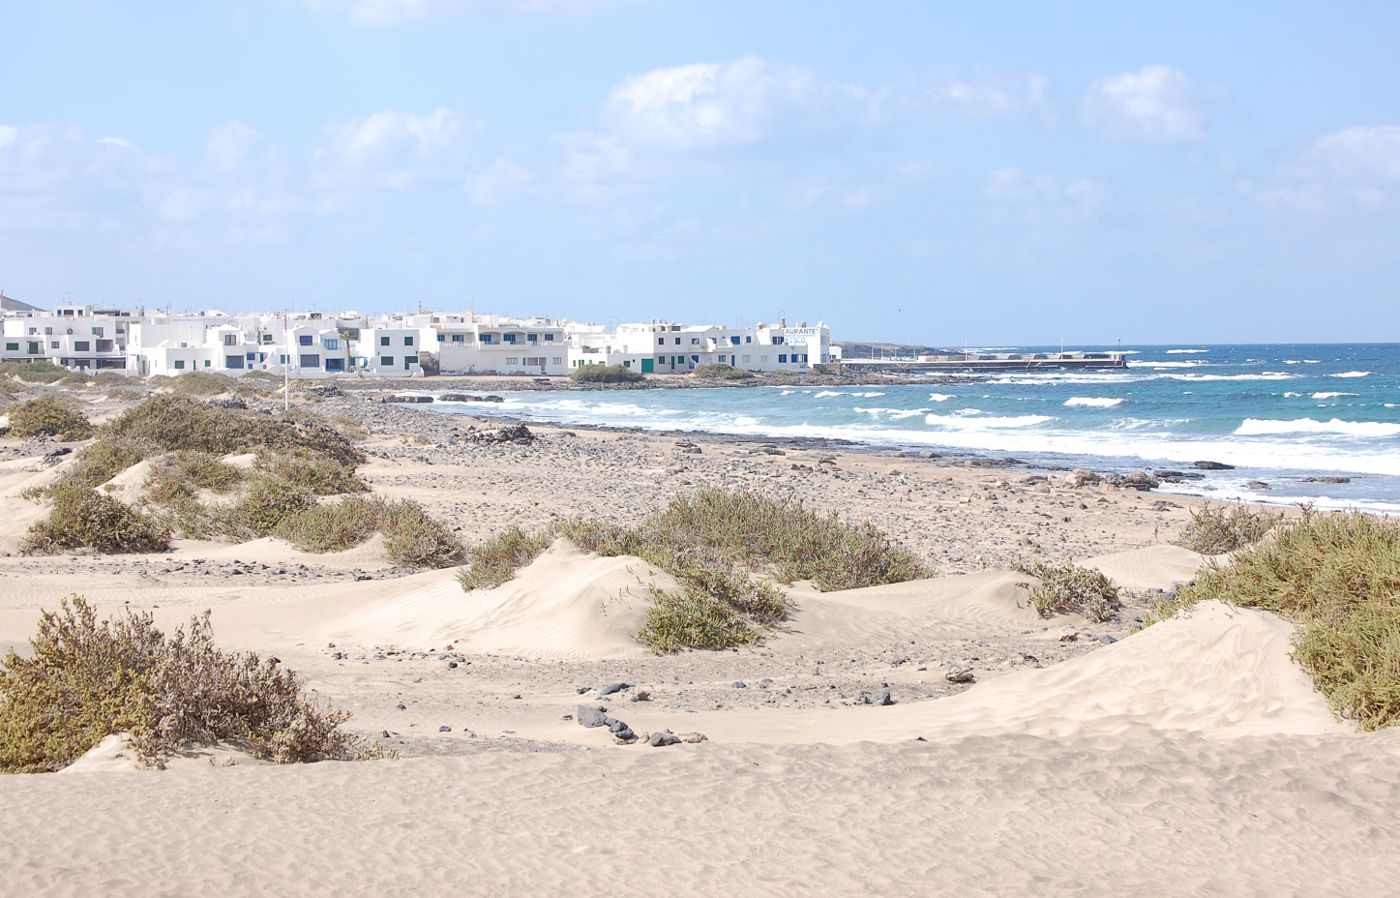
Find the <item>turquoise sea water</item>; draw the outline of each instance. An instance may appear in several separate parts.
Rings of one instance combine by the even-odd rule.
[[[1084,466],[1099,470],[1186,469],[1197,459],[1236,465],[1235,470],[1208,473],[1206,479],[1167,487],[1171,490],[1271,502],[1309,501],[1320,507],[1359,507],[1400,513],[1400,344],[1322,344],[1318,345],[1224,345],[1121,347],[1131,353],[1127,370],[1094,372],[1013,372],[962,377],[929,385],[864,387],[510,392],[502,404],[435,404],[438,411],[507,416],[532,421],[782,437],[834,437],[873,447],[1012,456],[1042,466]],[[1347,484],[1304,482],[1308,476],[1350,476]],[[1246,486],[1254,480],[1269,483],[1268,490]],[[996,347],[1043,352],[1046,347]]]

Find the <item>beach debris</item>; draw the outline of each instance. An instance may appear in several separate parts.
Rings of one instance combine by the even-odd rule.
[[[678,744],[682,740],[668,729],[659,732],[650,734],[646,742],[652,747],[660,747]]]
[[[1102,634],[1097,641],[1101,644],[1108,645],[1115,643],[1120,640],[1109,634]]]
[[[972,668],[964,665],[950,664],[945,668],[945,680],[951,683],[959,684],[975,682],[975,674]]]
[[[633,684],[622,682],[615,682],[606,685],[599,690],[600,697],[606,697],[615,694],[624,690],[633,688]]]
[[[649,702],[651,699],[651,695],[649,691],[645,690],[638,690],[628,699],[633,702]]]
[[[442,725],[438,728],[440,733],[449,733],[452,731],[452,727],[449,725]]]
[[[866,705],[889,706],[895,704],[895,700],[891,697],[891,691],[887,688],[871,693],[862,693],[857,701],[857,704]]]
[[[737,689],[744,689],[748,688],[747,683],[741,680],[737,680],[732,683],[732,688]]]
[[[607,714],[604,706],[579,705],[576,709],[575,716],[578,723],[585,728],[607,727],[617,742],[621,744],[629,744],[637,741],[636,735],[626,723]]]
[[[1087,469],[1077,468],[1063,478],[1062,483],[1067,486],[1073,488],[1080,488],[1091,485],[1096,485],[1101,482],[1101,477],[1096,473]]]
[[[1080,635],[1077,629],[1072,626],[1065,626],[1060,630],[1058,638],[1060,642],[1074,642],[1078,641]]]

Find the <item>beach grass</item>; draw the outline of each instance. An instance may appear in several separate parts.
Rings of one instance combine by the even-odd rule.
[[[11,652],[0,662],[0,769],[11,774],[62,770],[110,734],[129,733],[132,746],[146,763],[156,766],[186,746],[224,743],[247,750],[260,759],[283,763],[385,756],[384,749],[342,729],[349,714],[322,708],[307,694],[299,677],[275,659],[227,652],[215,646],[208,611],[168,636],[155,627],[152,615],[128,610],[110,619],[99,620],[94,607],[79,595],[63,600],[58,611],[43,611],[28,659]]]
[[[1309,510],[1298,520],[1277,525],[1270,539],[1238,552],[1228,564],[1207,564],[1194,584],[1181,588],[1175,600],[1157,609],[1159,619],[1207,598],[1272,611],[1298,623],[1293,654],[1340,717],[1355,721],[1362,729],[1371,730],[1400,724],[1400,521],[1361,512],[1318,513]]]

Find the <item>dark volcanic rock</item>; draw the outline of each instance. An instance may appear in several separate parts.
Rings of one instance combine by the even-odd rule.
[[[1203,470],[1234,470],[1235,466],[1228,464],[1214,461],[1204,460],[1193,462],[1195,468]]]

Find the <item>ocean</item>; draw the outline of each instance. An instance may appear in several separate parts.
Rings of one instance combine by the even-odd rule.
[[[1400,514],[1400,344],[1110,346],[1129,353],[1127,370],[1014,372],[935,378],[929,385],[664,389],[620,391],[520,391],[503,393],[504,403],[440,403],[439,411],[506,416],[530,421],[780,437],[833,438],[877,448],[1014,457],[1045,468],[1085,467],[1101,471],[1171,469],[1193,471],[1192,462],[1206,460],[1235,466],[1233,470],[1207,471],[1204,479],[1163,486],[1170,491],[1270,503],[1310,503],[1319,508],[1356,508]],[[994,347],[998,351],[1055,351],[1060,347]],[[1346,483],[1309,481],[1317,477],[1350,478]]]

